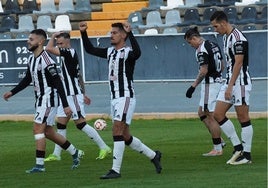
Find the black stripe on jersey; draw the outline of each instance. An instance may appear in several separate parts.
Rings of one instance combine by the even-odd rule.
[[[119,52],[121,53],[120,55],[119,62],[118,73],[118,77],[119,91],[119,95],[120,97],[124,97],[124,75],[123,75],[125,63],[124,65],[124,56],[125,50],[123,49]]]
[[[116,59],[117,52],[114,48],[110,54],[109,53],[108,63],[109,63],[112,55],[113,53],[113,60],[111,61],[115,61]],[[115,97],[114,83],[111,79],[110,82],[110,86],[113,100]],[[110,74],[110,76],[114,76],[114,70],[112,70]]]
[[[43,80],[42,71],[37,69],[37,75],[39,83],[39,86],[38,86],[40,89],[40,95],[39,100],[37,105],[40,106],[41,106],[43,98],[44,93],[45,93],[44,89],[44,85]],[[42,67],[42,58],[39,58],[39,62],[36,63],[39,64],[34,66],[38,66]]]

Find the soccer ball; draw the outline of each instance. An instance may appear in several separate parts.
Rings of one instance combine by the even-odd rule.
[[[99,131],[102,130],[104,130],[106,128],[107,124],[105,120],[101,119],[97,119],[94,123],[94,128]]]

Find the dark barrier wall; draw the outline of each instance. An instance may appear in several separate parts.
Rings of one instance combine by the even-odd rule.
[[[136,80],[160,80],[195,79],[198,69],[195,58],[195,50],[184,41],[183,35],[176,35],[168,36],[161,35],[157,36],[136,36],[142,51],[142,56],[137,60],[134,78]],[[25,75],[27,60],[29,53],[27,50],[27,45],[26,40],[2,40],[0,43],[0,85],[13,85],[19,82]],[[245,34],[249,42],[249,58],[250,72],[253,77],[267,77],[267,31],[265,32],[249,32]],[[83,74],[86,82],[93,81],[106,81],[108,72],[107,60],[87,54],[84,50],[80,39],[72,39],[72,45],[77,51],[79,56]],[[94,46],[105,47],[111,46],[109,37],[104,37],[102,38],[90,38]],[[203,37],[216,42],[222,47],[222,35],[204,34]],[[56,62],[57,62],[57,58],[54,57]]]

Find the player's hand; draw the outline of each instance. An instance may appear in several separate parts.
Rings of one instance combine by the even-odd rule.
[[[10,92],[3,93],[5,94],[3,96],[4,100],[8,101],[8,99],[12,96],[12,92],[8,91]]]
[[[130,23],[126,22],[124,23],[123,24],[124,28],[127,33],[129,33],[131,31],[131,27]]]
[[[88,26],[87,28],[87,22],[85,21],[83,21],[79,23],[79,30],[83,32],[87,30]]]
[[[231,100],[232,98],[232,87],[230,87],[228,86],[225,92],[225,100]]]
[[[91,104],[91,100],[88,96],[84,95],[84,102],[86,105],[90,105]]]
[[[195,89],[195,87],[191,86],[190,86],[187,91],[186,93],[186,97],[189,98],[191,98],[193,93],[194,93]]]
[[[70,117],[72,115],[72,111],[70,107],[66,107],[65,106],[64,111],[67,117]]]

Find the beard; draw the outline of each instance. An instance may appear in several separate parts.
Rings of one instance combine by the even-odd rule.
[[[29,48],[27,49],[32,52],[36,50],[36,49],[40,46],[36,45],[34,46],[33,46]]]

